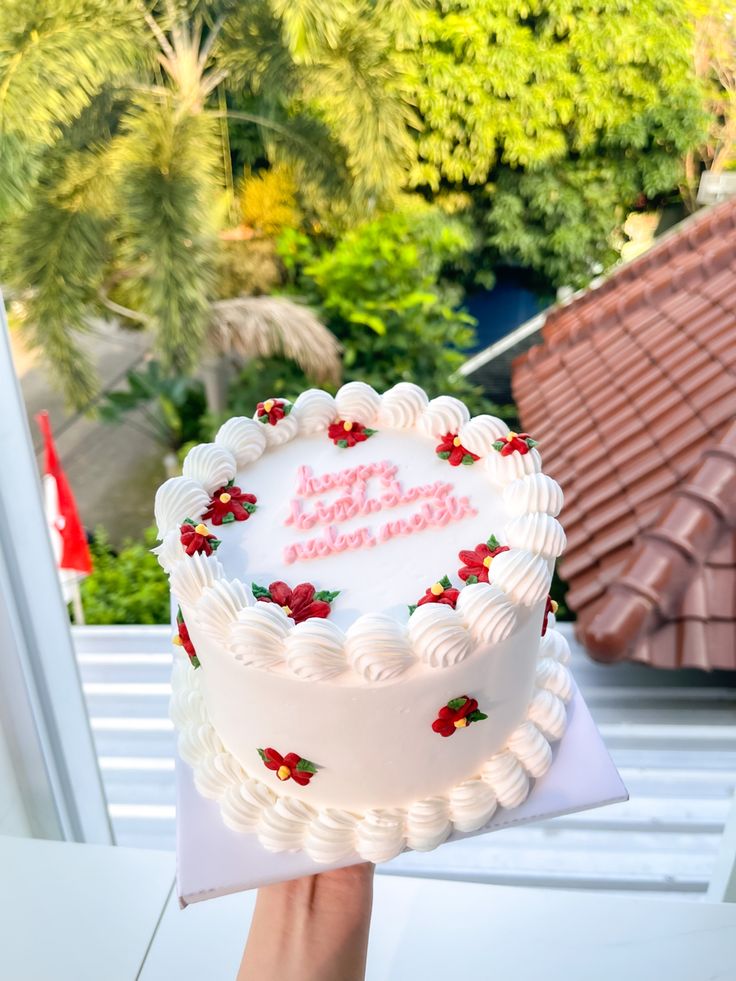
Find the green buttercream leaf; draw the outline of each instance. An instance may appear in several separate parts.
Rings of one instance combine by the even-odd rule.
[[[305,759],[300,759],[296,766],[296,770],[302,772],[307,772],[313,774],[317,772],[317,767],[311,762]]]
[[[467,577],[466,582],[467,585],[474,584],[478,583],[479,581],[478,577],[474,575],[471,575]]]
[[[249,502],[243,502],[243,508],[250,514],[254,513],[258,507],[254,504]]]
[[[192,656],[191,655],[190,662],[195,669],[200,667],[200,663],[199,659],[196,654]]]
[[[258,416],[258,421],[265,425],[269,423],[269,418],[268,414],[263,414],[265,415]]]
[[[441,459],[446,460],[450,458],[451,452],[449,451],[442,451],[437,453],[437,456]]]
[[[413,604],[408,606],[410,616],[412,615],[417,608],[417,604]]]
[[[467,697],[461,697],[450,700],[447,704],[447,707],[453,711],[457,711],[465,705],[467,701]]]
[[[501,440],[497,440],[499,441],[495,441],[492,445],[494,449],[498,451],[502,450],[505,444],[505,441]]]
[[[488,718],[488,716],[478,710],[474,710],[476,711],[471,712],[467,717],[470,722],[475,722],[484,720]]]
[[[177,610],[176,619],[177,623],[182,624],[184,623],[183,616],[181,609],[181,607],[178,607]]]
[[[373,435],[378,431],[373,429],[367,428],[364,429],[364,434],[368,437],[372,436]]]
[[[222,524],[226,524],[231,523],[235,521],[235,516],[233,512],[229,512],[222,517]]]
[[[448,576],[446,575],[439,580],[440,584],[445,589],[451,588],[452,584]]]
[[[333,591],[323,590],[315,593],[315,598],[317,600],[323,601],[331,604],[340,593],[340,591]]]
[[[228,487],[232,487],[234,484],[234,478],[231,478],[226,484],[225,486]]]
[[[253,594],[256,599],[260,597],[266,597],[269,599],[271,598],[269,590],[257,584],[252,583],[251,588]]]
[[[285,416],[288,416],[292,410],[292,406],[293,407],[291,403],[287,403],[282,406]]]
[[[462,465],[472,465],[475,461],[474,457],[470,454],[465,454],[462,460]]]
[[[264,750],[260,748],[257,748],[257,751],[261,759],[266,763],[267,759]]]
[[[193,520],[189,518],[185,518],[183,522],[183,524],[192,525],[190,526],[196,527],[196,522]]]
[[[500,547],[500,542],[496,539],[495,535],[491,535],[487,541],[487,544],[490,549],[493,550]]]
[[[526,442],[527,442],[527,446],[530,448],[534,448],[538,445],[538,441],[531,438],[528,438]]]
[[[222,543],[220,539],[214,538],[209,538],[209,543],[214,552]]]
[[[342,439],[337,441],[337,445],[342,448],[348,448],[349,445],[347,440]]]

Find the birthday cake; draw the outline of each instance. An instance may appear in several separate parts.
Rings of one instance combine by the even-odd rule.
[[[254,834],[268,851],[303,850],[316,862],[337,862],[355,854],[374,862],[386,861],[406,848],[430,850],[456,832],[478,831],[500,807],[512,810],[526,799],[531,785],[551,764],[551,744],[563,735],[571,687],[566,640],[556,631],[549,589],[554,562],[566,545],[557,517],[564,499],[557,483],[542,473],[540,452],[529,434],[511,432],[503,421],[485,414],[472,417],[463,403],[447,395],[431,399],[416,385],[401,382],[381,396],[366,384],[351,381],[332,396],[320,390],[305,390],[293,403],[272,397],[257,404],[253,418],[230,418],[210,443],[194,447],[184,460],[183,475],[166,481],[157,492],[155,510],[161,544],[156,549],[178,607],[171,715],[179,732],[179,754],[192,767],[198,792],[218,801],[227,826]]]

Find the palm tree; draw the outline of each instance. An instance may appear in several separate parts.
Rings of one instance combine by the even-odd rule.
[[[94,316],[113,314],[154,333],[157,353],[167,371],[189,372],[216,337],[216,350],[249,354],[279,352],[296,359],[307,372],[321,366],[328,377],[336,373],[337,346],[314,317],[272,301],[225,298],[218,304],[218,256],[223,248],[222,228],[236,224],[229,139],[234,127],[245,127],[258,143],[252,155],[290,168],[308,213],[364,213],[398,188],[412,144],[407,127],[414,119],[404,92],[401,58],[392,41],[392,23],[409,17],[414,2],[340,0],[328,5],[316,0],[145,0],[5,0],[0,9],[0,215],[6,246],[1,273],[21,303],[28,339],[42,350],[71,403],[87,404],[96,387],[95,370],[78,339]]]

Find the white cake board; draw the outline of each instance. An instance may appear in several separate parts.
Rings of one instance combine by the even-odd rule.
[[[176,765],[177,793],[177,888],[180,906],[277,882],[353,864],[361,860],[356,856],[330,865],[314,863],[304,851],[271,853],[262,848],[255,835],[234,832],[223,823],[217,802],[203,798],[195,788],[190,767],[177,758]],[[562,740],[553,746],[553,762],[547,773],[535,782],[527,800],[521,806],[510,811],[500,808],[484,828],[472,833],[454,832],[447,841],[463,839],[517,825],[627,800],[628,793],[604,745],[577,687],[567,708],[568,726]]]

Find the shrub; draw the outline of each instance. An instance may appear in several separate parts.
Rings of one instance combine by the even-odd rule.
[[[81,592],[86,622],[91,625],[124,624],[165,624],[170,622],[169,587],[166,575],[150,550],[156,543],[155,528],[147,529],[142,542],[126,539],[118,552],[113,548],[104,529],[97,527],[91,545],[94,572],[81,583]]]

